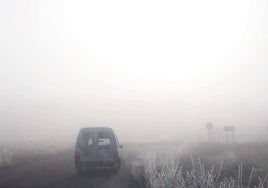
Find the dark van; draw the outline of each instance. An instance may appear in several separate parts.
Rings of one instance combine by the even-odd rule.
[[[77,172],[80,175],[89,170],[96,169],[106,169],[111,171],[116,172],[120,169],[121,164],[121,160],[119,154],[119,148],[121,148],[124,146],[120,146],[117,137],[112,129],[108,127],[85,127],[80,130],[76,142],[74,159]]]

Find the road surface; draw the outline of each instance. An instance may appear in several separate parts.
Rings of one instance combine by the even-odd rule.
[[[31,163],[26,164],[22,164],[11,167],[4,167],[0,168],[0,188],[10,188],[15,187],[24,188],[40,188],[38,187],[47,188],[70,188],[74,187],[99,188],[133,188],[135,187],[131,180],[131,178],[128,166],[125,161],[122,163],[122,167],[118,173],[114,175],[105,174],[100,172],[96,174],[79,177],[76,173],[74,166],[73,157],[73,152],[67,152],[59,156],[53,158],[40,161],[36,161]]]

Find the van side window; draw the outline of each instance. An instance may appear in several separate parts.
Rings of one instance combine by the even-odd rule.
[[[98,140],[97,138],[98,142],[98,145],[101,146],[109,146],[111,143],[110,137],[110,133],[108,132],[98,132]]]
[[[83,140],[84,140],[86,146],[92,146],[93,144],[94,137],[94,133],[92,132],[84,132],[83,136]]]

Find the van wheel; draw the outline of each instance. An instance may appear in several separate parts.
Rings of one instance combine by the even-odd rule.
[[[121,161],[119,161],[121,160],[117,161],[114,167],[113,172],[114,174],[118,173],[119,170],[121,166]]]
[[[78,176],[83,176],[85,174],[83,170],[81,169],[77,169],[77,172]]]
[[[119,170],[119,168],[114,169],[113,172],[112,170],[113,174],[117,174]]]

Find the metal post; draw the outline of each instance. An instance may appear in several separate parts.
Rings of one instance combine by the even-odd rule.
[[[234,135],[234,129],[232,132],[233,146],[235,142]]]
[[[209,142],[211,142],[211,138],[210,129],[208,130],[209,138]]]

